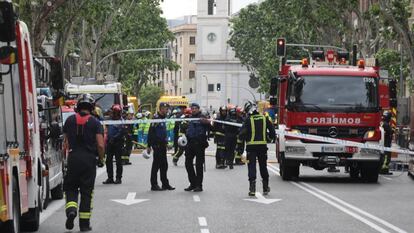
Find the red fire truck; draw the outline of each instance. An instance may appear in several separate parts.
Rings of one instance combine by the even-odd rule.
[[[29,35],[27,25],[16,19],[11,1],[0,1],[0,127],[0,233],[15,233],[21,230],[30,231],[36,231],[39,226],[39,217],[41,209],[41,181],[42,177],[40,157],[40,150],[39,125],[35,78],[33,70],[33,61]]]
[[[272,80],[270,94],[277,100],[279,129],[283,132],[301,133],[376,145],[383,145],[384,132],[380,126],[382,111],[389,107],[387,83],[380,79],[378,67],[366,67],[364,61],[360,60],[356,66],[348,65],[349,53],[345,51],[319,50],[312,53],[311,59],[302,59],[300,65],[293,65],[282,59],[279,77]],[[352,178],[361,178],[369,182],[377,182],[381,159],[380,151],[317,141],[286,136],[282,135],[277,136],[276,145],[276,152],[280,167],[280,173],[283,180],[288,180],[298,177],[300,172],[300,165],[309,166],[317,170],[328,168],[336,170],[337,166],[346,166]],[[281,54],[278,41],[278,55],[285,55],[285,50]]]

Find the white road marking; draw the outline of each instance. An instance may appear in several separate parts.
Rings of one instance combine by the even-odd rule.
[[[112,201],[125,205],[129,206],[130,205],[141,203],[150,200],[148,199],[135,199],[136,195],[136,192],[128,192],[126,199],[112,199]]]
[[[205,217],[198,217],[199,225],[202,227],[207,227],[207,221]]]
[[[62,207],[65,205],[65,199],[60,200],[52,201],[49,205],[47,209],[43,211],[40,215],[40,224],[41,224],[45,221],[57,211]],[[102,175],[106,170],[105,168],[98,168],[97,171],[96,177],[98,177]]]
[[[201,233],[210,233],[209,229],[201,229]]]
[[[200,202],[201,201],[199,196],[197,195],[193,195],[193,198],[194,202]]]
[[[360,215],[363,215],[399,233],[407,233],[407,232],[386,221],[356,207],[334,196],[311,185],[304,182],[297,182],[291,181],[290,183],[322,200],[331,205],[353,217],[358,220],[368,225],[376,230],[380,232],[390,232],[385,229]],[[275,173],[276,175],[280,175],[279,172],[279,168],[272,165],[268,164],[268,169]],[[346,209],[346,207],[350,209]],[[331,200],[327,199],[330,198]]]
[[[256,202],[258,203],[265,204],[269,204],[283,200],[281,199],[268,199],[263,196],[262,193],[258,192],[256,192],[256,199],[251,199],[253,198],[247,199],[243,199],[246,201]]]

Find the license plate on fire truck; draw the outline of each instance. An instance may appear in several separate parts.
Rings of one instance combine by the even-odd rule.
[[[323,146],[322,148],[322,152],[335,153],[357,153],[359,148],[350,146],[343,147],[327,146]]]
[[[341,153],[345,152],[345,147],[341,147],[329,146],[323,146],[322,148],[322,152],[335,153]]]

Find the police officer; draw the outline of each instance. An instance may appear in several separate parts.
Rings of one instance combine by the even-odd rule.
[[[190,191],[199,192],[203,191],[202,183],[203,181],[203,168],[205,160],[205,150],[208,146],[207,137],[211,127],[210,122],[205,116],[201,114],[200,110],[200,106],[196,103],[192,103],[191,106],[192,114],[192,118],[202,118],[199,120],[189,122],[188,128],[186,134],[188,141],[185,153],[186,159],[185,164],[190,184],[187,188],[183,189],[186,191]],[[196,158],[196,170],[194,170],[194,158]]]
[[[102,183],[105,184],[122,184],[122,175],[123,171],[122,162],[122,153],[124,145],[124,129],[123,125],[109,125],[107,129],[108,129],[107,134],[106,155],[106,164],[108,179]],[[112,111],[112,120],[121,120],[122,109],[119,104],[114,104],[111,109]],[[115,157],[116,163],[116,179],[114,182],[113,175],[113,157]]]
[[[189,122],[185,120],[184,120],[180,122],[177,121],[176,123],[180,123],[179,126],[179,131],[177,137],[177,141],[178,139],[178,138],[186,134],[187,128],[188,128],[188,124]],[[185,150],[185,147],[181,146],[179,146],[177,151],[173,156],[173,163],[176,167],[180,157],[181,157]],[[180,117],[183,119],[191,117],[191,108],[186,108],[184,111],[183,115]],[[177,143],[178,145],[178,142]]]
[[[383,111],[382,122],[382,126],[384,130],[385,134],[384,139],[384,146],[387,147],[391,147],[392,142],[393,134],[394,133],[392,128],[390,125],[390,123],[392,116],[391,112],[387,111]],[[380,171],[381,174],[389,175],[393,175],[392,174],[389,170],[389,166],[391,159],[391,152],[385,151],[384,152],[383,158],[383,163],[381,168]]]
[[[67,172],[64,181],[64,190],[66,194],[66,204],[65,208],[67,217],[66,224],[66,228],[70,230],[74,228],[74,220],[77,215],[78,205],[78,196],[80,191],[79,221],[80,231],[88,231],[92,230],[90,223],[91,214],[92,196],[96,174],[97,154],[99,158],[98,166],[103,167],[104,151],[104,147],[103,128],[99,121],[90,114],[94,109],[94,100],[92,96],[88,94],[82,94],[78,100],[77,105],[77,113],[71,116],[67,119],[63,128],[64,136],[64,144],[69,152],[67,168]]]
[[[214,140],[216,144],[216,169],[224,169],[226,168],[225,161],[226,157],[225,144],[225,126],[223,123],[217,122],[213,122],[213,128]],[[216,119],[217,120],[222,121],[226,121],[227,115],[227,107],[222,105],[219,109],[219,113]]]
[[[269,176],[267,166],[267,142],[275,139],[275,130],[271,122],[262,114],[258,113],[257,108],[255,104],[249,101],[245,106],[245,111],[249,114],[242,127],[239,134],[239,138],[246,141],[246,146],[248,166],[248,174],[250,186],[249,189],[249,196],[255,196],[256,188],[256,159],[258,160],[263,184],[263,195],[267,195],[270,191],[269,184],[268,186]]]
[[[151,180],[150,178],[151,186],[151,190],[153,191],[174,190],[175,188],[170,185],[167,176],[168,165],[167,156],[168,137],[167,132],[167,122],[157,122],[155,123],[151,123],[148,134],[148,143],[147,152],[150,153],[152,148],[154,151],[153,156],[153,160],[151,172]],[[166,119],[167,114],[169,106],[165,103],[160,103],[159,108],[158,114],[155,115],[153,119],[156,120],[162,120]],[[158,185],[157,176],[158,170],[160,170],[160,176],[162,184],[162,188]]]
[[[234,160],[236,151],[237,137],[237,136],[239,132],[239,127],[233,125],[229,125],[227,123],[224,127],[225,131],[225,147],[227,163],[230,169],[233,169]],[[232,106],[228,109],[228,117],[227,115],[226,121],[233,123],[239,123],[237,119],[236,111],[236,107]]]

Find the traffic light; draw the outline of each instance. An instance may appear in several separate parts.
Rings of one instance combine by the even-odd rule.
[[[389,90],[390,106],[393,107],[397,107],[397,80],[395,79],[390,79],[389,82]]]
[[[284,38],[278,38],[277,41],[277,56],[284,57],[286,56],[286,39]]]

